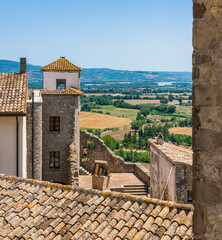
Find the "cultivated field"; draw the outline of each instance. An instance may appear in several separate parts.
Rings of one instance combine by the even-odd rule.
[[[177,105],[176,108],[176,112],[183,112],[187,114],[192,114],[192,106],[181,106]]]
[[[120,129],[116,131],[110,132],[105,132],[101,134],[101,137],[108,135],[112,136],[113,138],[122,140],[124,139],[124,135],[129,133],[131,130],[130,128],[123,128],[125,129]]]
[[[139,112],[139,110],[133,109],[120,108],[116,108],[113,106],[102,106],[101,105],[102,109],[92,109],[96,111],[102,111],[105,115],[108,111],[109,112],[111,116],[119,117],[123,118],[127,118],[133,120],[135,120],[138,112]]]
[[[169,130],[172,135],[172,133],[175,134],[182,134],[192,136],[192,127],[177,127],[175,128],[170,128]]]
[[[126,102],[133,105],[142,104],[149,104],[147,103],[152,104],[159,104],[160,102],[160,100],[155,99],[151,100],[143,99],[133,99],[131,100],[125,100],[125,102]]]
[[[86,112],[80,112],[80,127],[89,128],[100,128],[100,129],[117,127],[121,127],[125,126],[130,125],[131,121],[130,119],[117,117],[106,115],[96,113]]]
[[[86,93],[83,95],[90,96],[101,96],[105,95],[118,96],[126,96],[124,94],[120,94],[106,93]]]

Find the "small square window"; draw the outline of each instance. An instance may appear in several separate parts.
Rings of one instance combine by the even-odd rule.
[[[87,141],[87,147],[86,145],[87,149],[94,149],[95,148],[95,144],[94,141]]]
[[[57,152],[50,152],[49,155],[49,159],[50,157],[49,162],[49,167],[52,168],[59,168],[60,166],[60,152],[56,151]]]
[[[56,89],[66,89],[66,79],[56,79]]]
[[[52,131],[60,131],[60,117],[58,116],[51,116],[49,119],[49,130]]]
[[[192,203],[192,191],[188,190],[187,191],[187,203]]]

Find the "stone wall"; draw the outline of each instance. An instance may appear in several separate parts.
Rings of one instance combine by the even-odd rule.
[[[161,199],[168,177],[170,176],[165,192],[165,193],[162,200],[176,201],[176,182],[175,175],[176,167],[169,161],[168,161],[159,149],[155,148],[151,145],[150,146],[150,164],[151,162],[150,169],[150,197],[153,198]]]
[[[162,151],[152,145],[151,144],[150,149],[151,154],[150,159],[151,164],[150,169],[150,194],[152,198],[160,199],[162,195],[162,200],[166,200],[173,201],[180,203],[187,203],[187,191],[192,191],[192,166],[184,164],[174,163],[167,158],[162,152]],[[168,179],[168,185],[166,183]]]
[[[125,162],[123,158],[116,155],[108,148],[100,138],[86,131],[81,131],[80,138],[81,152],[81,156],[80,165],[84,167],[85,169],[91,173],[93,169],[95,160],[103,160],[108,162],[108,166],[111,173],[133,173],[145,183],[150,186],[150,175],[148,169],[147,169],[142,165],[138,163],[131,163]],[[86,160],[83,156],[83,147],[87,147],[87,141],[93,141],[94,143],[95,148],[93,149],[87,149],[87,155]]]
[[[42,95],[43,101],[43,166],[42,170],[43,180],[54,182],[58,182],[66,184],[70,184],[70,149],[70,145],[74,142],[75,146],[76,144],[77,138],[75,138],[75,124],[76,98],[75,96],[53,95]],[[60,151],[60,168],[49,168],[49,153],[55,151]],[[53,131],[49,131],[49,116],[60,116],[60,132]],[[78,179],[78,171],[75,175],[75,179]],[[78,166],[74,166],[73,168],[78,170]],[[79,162],[78,159],[75,161]]]
[[[177,164],[176,167],[176,173],[175,171],[176,177],[175,176],[176,182],[176,201],[180,203],[188,203],[187,198],[188,191],[192,192],[192,181],[193,177],[192,170],[192,166],[183,165],[181,164]]]
[[[33,141],[33,179],[40,180],[42,180],[42,102],[35,102],[34,104],[33,113],[33,117],[34,119],[32,129],[33,127],[33,136],[34,134]]]
[[[27,103],[26,121],[26,125],[27,143],[27,178],[30,179],[32,178],[32,104],[29,100]]]
[[[109,165],[110,172],[117,173],[117,172],[121,173],[122,172],[126,173],[126,172],[130,173],[134,173],[134,164],[130,163],[126,163],[122,158],[114,154],[104,143],[100,138],[86,131],[81,131],[80,138],[81,152],[81,156],[80,165],[84,167],[85,169],[91,173],[93,169],[95,160],[103,160],[108,162],[108,167]],[[94,142],[95,149],[87,149],[87,159],[83,159],[83,147],[87,147],[87,141],[91,141]]]
[[[194,50],[193,55],[193,148],[194,152],[193,161],[194,159],[193,174],[194,178],[193,183],[193,197],[194,209],[193,228],[196,240],[217,240],[222,239],[222,174],[222,146],[222,82],[222,27],[222,0],[193,0],[193,46]]]

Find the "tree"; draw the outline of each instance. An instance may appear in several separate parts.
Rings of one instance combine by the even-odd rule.
[[[141,126],[141,122],[139,121],[133,121],[131,124],[131,129],[135,130],[135,131],[139,130]]]
[[[171,103],[174,99],[173,95],[171,93],[168,97],[168,98]]]
[[[110,136],[111,135],[107,135],[103,137],[102,138],[102,139],[107,147],[108,147],[112,150],[114,150],[118,148],[119,148],[120,144],[117,144],[117,140]]]
[[[81,107],[81,111],[91,111],[91,106],[87,105],[89,104],[85,104]]]
[[[170,114],[175,113],[176,109],[176,106],[174,105],[170,105],[168,109],[168,113],[172,113]]]
[[[167,104],[168,103],[168,99],[164,98],[160,100],[160,103]]]

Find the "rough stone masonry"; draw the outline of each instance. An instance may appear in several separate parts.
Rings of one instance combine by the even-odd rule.
[[[193,199],[195,211],[193,228],[196,239],[201,240],[222,240],[222,81],[222,0],[193,0],[193,15],[194,19],[193,24],[193,113],[193,146],[194,154],[193,158],[194,162],[193,171]]]

